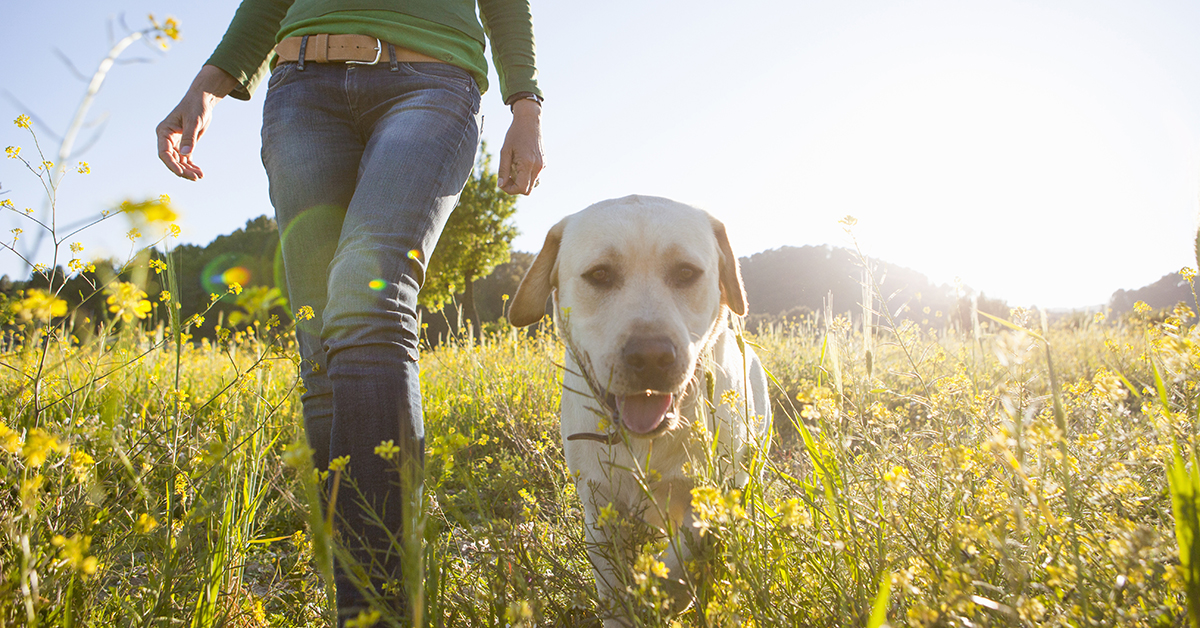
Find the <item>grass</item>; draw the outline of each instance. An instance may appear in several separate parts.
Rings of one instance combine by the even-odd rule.
[[[609,609],[596,598],[575,485],[563,461],[557,418],[563,348],[549,330],[529,335],[500,324],[477,340],[467,336],[424,353],[422,374],[428,457],[417,568],[407,574],[423,626],[599,626],[599,615],[614,613],[639,626],[1181,626],[1200,621],[1200,474],[1196,466],[1200,337],[1187,306],[1156,314],[1143,306],[1119,320],[1073,318],[1051,327],[1037,311],[1014,310],[1006,321],[979,316],[970,330],[896,320],[867,273],[862,317],[825,313],[747,336],[771,374],[776,435],[759,479],[737,492],[698,469],[692,500],[700,521],[687,610],[668,614],[660,552],[665,545],[633,521],[607,520],[630,545],[603,549],[622,565],[619,603]],[[319,488],[300,434],[297,361],[288,326],[247,304],[240,328],[218,328],[215,341],[193,341],[191,332],[223,321],[180,320],[175,253],[132,255],[112,278],[92,284],[93,321],[60,298],[66,277],[52,271],[70,238],[57,234],[52,213],[47,223],[56,262],[40,269],[49,287],[23,290],[0,306],[0,626],[317,626],[330,624],[331,526],[319,511]],[[170,215],[168,199],[122,207],[142,214]],[[57,185],[44,158],[41,167],[26,162],[53,198]],[[363,614],[354,625],[399,625],[400,618]],[[143,290],[160,273],[169,290],[148,296]],[[71,244],[70,276],[88,268]],[[169,316],[155,324],[152,298]]]
[[[705,484],[693,495],[705,527],[696,572],[703,575],[691,608],[676,617],[654,612],[662,602],[653,560],[633,560],[626,608],[642,625],[761,626],[876,625],[882,615],[891,626],[1012,625],[1184,625],[1190,572],[1180,563],[1166,469],[1182,449],[1195,447],[1198,352],[1188,313],[1182,309],[1158,323],[1139,313],[1126,321],[1027,331],[1028,312],[1017,312],[1011,328],[992,323],[979,336],[911,327],[876,330],[869,377],[860,333],[844,318],[788,324],[751,338],[775,380],[776,438],[762,479],[740,493]],[[288,448],[300,438],[296,369],[287,347],[244,331],[216,344],[171,343],[169,331],[118,325],[106,342],[73,343],[64,331],[9,331],[0,381],[0,477],[1,625],[86,626],[120,618],[119,625],[320,625],[329,611],[313,548],[323,531],[309,519],[310,480]],[[562,458],[557,425],[559,344],[550,332],[529,336],[509,330],[427,351],[422,371],[428,440],[425,569],[426,622],[436,626],[595,625],[598,607],[583,539],[581,508]],[[36,411],[30,372],[43,361]]]

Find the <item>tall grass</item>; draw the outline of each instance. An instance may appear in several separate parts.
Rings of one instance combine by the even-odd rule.
[[[1141,313],[1126,321],[1026,331],[1019,311],[1011,328],[984,321],[980,360],[972,336],[915,327],[878,330],[871,377],[848,319],[786,325],[752,338],[775,380],[776,440],[761,480],[738,492],[707,484],[693,494],[704,532],[693,569],[699,583],[692,606],[680,615],[655,614],[662,588],[652,560],[629,560],[630,612],[639,625],[742,626],[895,625],[1180,625],[1186,621],[1190,563],[1179,562],[1166,470],[1180,448],[1194,447],[1198,355],[1187,313],[1182,309],[1158,323]],[[173,374],[176,345],[153,342],[159,331],[134,329],[108,345],[72,343],[63,335],[50,341],[41,398],[63,400],[42,410],[39,428],[21,428],[31,409],[27,373],[46,344],[8,339],[2,388],[4,493],[0,498],[3,622],[7,625],[92,625],[116,616],[126,625],[322,625],[329,607],[314,559],[310,480],[286,462],[299,425],[294,364],[246,332],[221,344],[182,344],[178,385]],[[600,609],[587,562],[581,508],[562,458],[557,425],[559,344],[550,333],[528,337],[510,330],[450,343],[426,354],[423,367],[428,444],[424,556],[426,624],[435,626],[596,625]],[[835,393],[828,347],[838,346],[842,395]],[[1053,347],[1060,411],[1050,379],[1045,346]],[[651,557],[662,547],[647,539],[635,553]]]
[[[557,416],[563,348],[551,332],[519,333],[503,323],[477,340],[467,335],[424,353],[422,374],[427,441],[426,478],[420,529],[421,624],[431,626],[597,626],[601,615],[615,614],[642,626],[1183,626],[1196,607],[1196,469],[1178,454],[1196,449],[1200,347],[1190,308],[1155,314],[1143,306],[1121,320],[1080,320],[1049,327],[1036,311],[1015,310],[1006,321],[980,320],[970,330],[916,325],[876,290],[864,292],[873,323],[864,327],[830,306],[821,318],[787,323],[749,338],[771,374],[776,435],[760,479],[737,491],[700,476],[692,498],[701,534],[693,550],[687,608],[670,614],[659,554],[665,546],[636,521],[612,521],[629,546],[599,549],[623,556],[619,605],[606,609],[595,593],[575,483],[563,462]],[[296,356],[285,324],[246,313],[247,326],[219,331],[216,343],[189,338],[204,317],[152,323],[148,279],[163,271],[171,288],[175,261],[134,255],[128,263],[143,279],[97,284],[98,320],[72,314],[53,291],[26,291],[3,305],[7,323],[0,338],[0,626],[314,626],[330,624],[329,569],[335,547],[300,433]],[[365,613],[355,625],[403,625],[406,619]],[[167,295],[159,306],[177,312],[175,297]]]

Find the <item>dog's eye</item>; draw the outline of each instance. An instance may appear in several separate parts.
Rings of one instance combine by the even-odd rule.
[[[596,287],[606,287],[611,285],[613,279],[611,271],[606,267],[601,266],[590,270],[585,273],[583,277],[588,283]]]
[[[672,275],[672,280],[676,285],[685,286],[692,284],[698,279],[702,272],[700,269],[689,265],[681,265],[675,269]]]

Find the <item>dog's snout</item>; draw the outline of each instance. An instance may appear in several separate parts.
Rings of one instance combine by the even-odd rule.
[[[661,389],[665,387],[676,366],[677,354],[674,343],[664,337],[643,337],[630,339],[622,349],[622,358],[626,365],[644,384],[646,388]]]

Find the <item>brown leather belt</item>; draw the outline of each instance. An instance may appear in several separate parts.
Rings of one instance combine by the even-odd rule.
[[[330,62],[342,62],[372,64],[382,61],[389,62],[390,58],[387,42],[382,42],[377,38],[361,35],[318,34],[307,36],[304,55],[305,62],[325,63]],[[299,60],[303,36],[294,36],[285,39],[275,47],[280,62],[295,62]],[[397,62],[423,62],[444,63],[441,60],[394,45]]]

